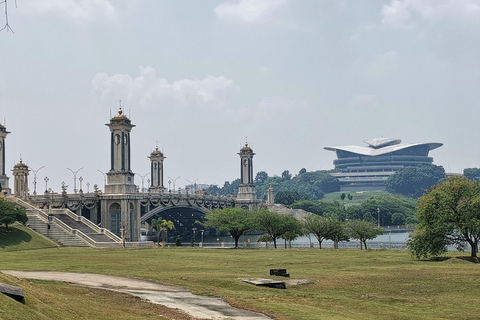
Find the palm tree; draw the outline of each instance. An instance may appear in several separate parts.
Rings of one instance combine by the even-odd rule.
[[[151,220],[151,224],[152,228],[156,229],[157,233],[157,243],[159,246],[160,242],[160,234],[163,234],[163,239],[166,244],[167,240],[167,235],[168,229],[174,229],[174,224],[172,221],[168,221],[164,219],[159,218],[157,219],[153,219]]]
[[[174,230],[174,224],[173,222],[169,220],[169,221],[163,219],[160,225],[160,230],[161,228],[163,235],[164,233],[164,242],[167,243],[168,241],[168,229],[172,230],[173,228]]]

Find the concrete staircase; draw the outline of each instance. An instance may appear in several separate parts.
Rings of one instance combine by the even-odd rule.
[[[107,229],[99,227],[84,217],[79,216],[67,209],[55,209],[49,210],[47,214],[45,210],[41,210],[16,197],[11,196],[7,199],[24,208],[29,219],[27,224],[31,229],[56,241],[65,246],[71,246],[119,248],[123,246],[122,239],[111,232]],[[140,243],[131,243],[126,243],[129,247],[150,246],[149,242],[139,246]]]

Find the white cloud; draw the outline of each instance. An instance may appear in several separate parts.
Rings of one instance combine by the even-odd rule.
[[[395,27],[410,28],[414,27],[419,19],[431,21],[436,21],[448,18],[473,19],[480,19],[480,2],[476,0],[392,0],[389,5],[384,5],[381,12],[382,18],[382,24]]]
[[[272,19],[276,13],[280,11],[288,5],[288,0],[240,0],[238,1],[230,1],[222,3],[215,8],[214,10],[216,17],[222,20],[233,21],[237,21],[247,23],[251,23],[264,22]]]
[[[28,1],[22,1],[20,5],[32,14],[46,14],[51,13],[74,19],[93,19],[94,17],[109,18],[114,18],[115,10],[110,0],[30,0]]]
[[[92,81],[92,87],[100,96],[103,99],[110,97],[126,97],[128,101],[132,101],[144,107],[148,107],[156,104],[160,101],[170,101],[182,105],[208,106],[211,107],[226,107],[231,99],[239,90],[232,80],[222,76],[217,77],[209,75],[202,79],[184,79],[171,82],[164,78],[158,77],[155,70],[151,67],[140,67],[140,75],[134,78],[126,74],[117,74],[110,76],[104,73],[100,73],[96,74]]]

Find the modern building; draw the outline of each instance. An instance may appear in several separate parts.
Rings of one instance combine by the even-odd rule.
[[[325,150],[336,152],[337,158],[334,162],[335,169],[339,171],[333,174],[340,182],[341,191],[358,191],[381,190],[385,190],[385,181],[398,170],[407,166],[414,166],[423,163],[433,164],[433,158],[428,156],[430,151],[442,146],[442,143],[401,143],[401,139],[383,138],[376,138],[363,141],[368,145],[366,146],[354,146],[324,147]]]

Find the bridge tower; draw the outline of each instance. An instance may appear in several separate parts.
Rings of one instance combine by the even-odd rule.
[[[11,132],[8,132],[4,126],[0,124],[0,182],[2,189],[2,193],[6,193],[8,194],[10,193],[9,184],[9,179],[6,175],[5,162],[6,151],[5,150],[5,142],[6,136]]]
[[[160,192],[164,190],[163,177],[164,179],[163,164],[163,160],[166,158],[161,151],[159,151],[157,146],[155,150],[150,154],[149,158],[151,162],[151,171],[150,169],[151,175],[151,184],[148,191],[155,191]]]
[[[29,169],[27,165],[22,162],[22,160],[20,160],[20,162],[14,166],[13,172],[14,178],[14,194],[17,198],[24,199],[24,200],[28,198],[28,181]]]
[[[134,183],[134,174],[131,170],[131,154],[130,135],[131,129],[136,126],[131,123],[130,119],[124,115],[122,109],[120,108],[117,115],[110,119],[110,123],[106,125],[110,128],[111,134],[111,168],[107,175],[107,183],[105,187],[105,193],[110,194],[127,194],[136,193],[136,187]]]
[[[111,134],[111,167],[107,175],[107,183],[105,186],[105,194],[102,195],[101,208],[101,225],[119,236],[124,237],[128,241],[138,241],[140,232],[140,205],[136,186],[134,183],[134,174],[131,169],[131,143],[130,134],[131,130],[134,126],[128,117],[124,115],[122,109],[120,108],[117,115],[110,119],[110,123],[105,125],[109,127]]]
[[[253,157],[255,154],[252,149],[248,145],[246,142],[245,145],[239,152],[240,160],[241,182],[237,196],[237,201],[236,201],[239,206],[251,209],[256,208],[259,202],[257,199],[256,191],[253,178]]]

